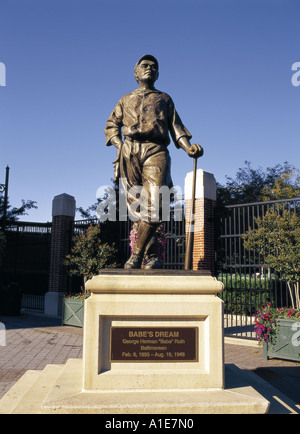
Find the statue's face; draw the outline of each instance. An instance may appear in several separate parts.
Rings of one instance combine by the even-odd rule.
[[[158,76],[158,72],[157,67],[155,62],[151,60],[145,59],[140,62],[136,69],[136,78],[139,83],[142,82],[150,82],[154,83],[157,80]]]

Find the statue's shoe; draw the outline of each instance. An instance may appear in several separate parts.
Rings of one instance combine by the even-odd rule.
[[[125,264],[124,267],[124,269],[140,269],[141,267],[142,259],[140,256],[133,253]]]
[[[154,257],[150,257],[146,263],[145,262],[144,269],[161,269],[163,267],[163,263],[162,262],[157,256],[152,256]]]

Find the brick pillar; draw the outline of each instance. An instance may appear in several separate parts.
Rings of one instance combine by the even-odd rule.
[[[195,198],[195,210],[194,233],[193,260],[193,270],[208,270],[214,275],[215,269],[214,228],[214,211],[216,200],[216,182],[213,174],[204,171],[200,169],[197,172]],[[191,204],[192,188],[192,183],[193,173],[191,172],[187,174],[185,181],[185,207],[186,229],[186,234],[187,234],[189,226]]]
[[[61,304],[62,294],[68,291],[68,278],[66,266],[64,264],[65,256],[69,253],[71,244],[72,232],[73,223],[74,223],[76,201],[74,197],[64,193],[53,198],[52,205],[52,220],[51,243],[50,265],[49,286],[49,291],[45,296],[45,314],[51,316],[61,316]]]

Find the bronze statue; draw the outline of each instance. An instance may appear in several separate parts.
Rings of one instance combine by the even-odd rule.
[[[137,89],[123,96],[117,104],[110,116],[105,127],[106,146],[114,145],[118,150],[115,162],[115,182],[119,178],[128,184],[123,188],[127,191],[133,186],[142,186],[148,194],[146,196],[147,206],[143,207],[139,213],[139,224],[136,248],[123,268],[130,269],[140,269],[145,250],[149,259],[144,267],[145,269],[162,268],[162,263],[158,255],[156,233],[157,225],[162,223],[159,219],[151,220],[151,195],[153,195],[153,186],[159,187],[164,186],[172,187],[170,168],[171,161],[168,149],[170,142],[169,132],[176,147],[185,150],[190,157],[197,158],[203,155],[203,148],[197,144],[190,145],[191,135],[183,124],[177,112],[170,96],[154,88],[154,84],[159,74],[159,67],[157,59],[151,55],[145,55],[137,63],[134,70],[134,76],[139,85]],[[128,195],[127,200],[128,209],[130,214],[135,197]]]

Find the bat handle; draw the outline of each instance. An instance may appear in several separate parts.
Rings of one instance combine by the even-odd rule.
[[[192,227],[194,223],[195,207],[195,198],[196,182],[197,162],[197,158],[194,158],[193,170],[192,193],[191,204],[189,224],[189,229],[187,239],[184,268],[186,270],[192,270],[193,255],[194,233],[194,228]]]

